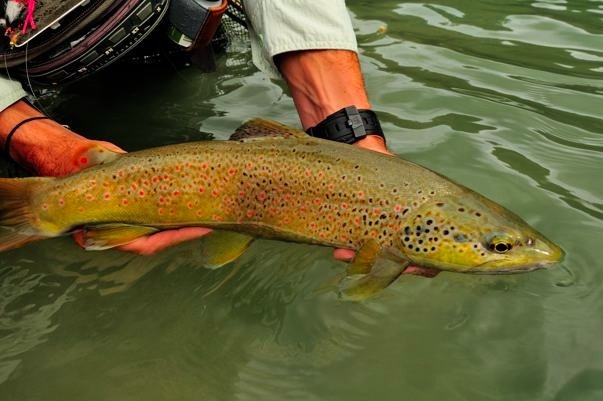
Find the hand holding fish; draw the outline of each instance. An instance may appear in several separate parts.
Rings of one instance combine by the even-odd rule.
[[[49,118],[45,118],[40,112],[23,101],[19,101],[0,113],[0,134],[3,138],[18,123],[27,119],[33,119],[19,128],[18,134],[12,142],[12,146],[8,151],[11,157],[27,170],[39,176],[46,176],[63,177],[80,171],[93,165],[100,164],[113,158],[116,153],[127,153],[122,149],[110,142],[91,140],[77,134]],[[167,230],[145,236],[125,245],[120,246],[119,249],[143,255],[148,255],[156,253],[168,247],[193,239],[201,237],[211,232],[210,228],[196,227],[187,227],[178,229]],[[78,230],[73,234],[73,238],[80,246],[84,246],[84,240],[85,234],[83,230]]]

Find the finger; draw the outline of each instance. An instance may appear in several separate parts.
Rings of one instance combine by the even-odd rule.
[[[345,261],[343,262],[348,262],[352,261],[356,253],[354,250],[348,249],[339,248],[334,250],[333,255],[336,260]]]
[[[212,229],[201,227],[187,227],[185,228],[163,231],[147,236],[143,237],[125,245],[120,246],[118,249],[125,251],[132,252],[142,255],[151,255],[168,247],[193,239],[199,238],[212,232]]]
[[[403,272],[403,274],[417,275],[429,278],[435,277],[436,275],[440,273],[440,270],[429,268],[414,266],[408,266]]]

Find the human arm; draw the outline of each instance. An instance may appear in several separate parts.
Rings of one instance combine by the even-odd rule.
[[[105,155],[126,152],[110,142],[91,140],[75,133],[51,119],[36,119],[23,124],[15,131],[10,143],[9,156],[19,164],[34,174],[46,176],[64,176],[78,171],[94,163],[94,158],[101,158]],[[154,253],[173,245],[208,234],[212,230],[201,227],[188,227],[183,229],[168,230],[144,237],[120,247],[120,249],[146,255]],[[34,117],[40,117],[44,115],[23,100],[18,100],[0,112],[0,143],[5,146],[7,137],[16,125],[25,120]],[[74,236],[77,243],[83,245],[83,231],[78,231]]]

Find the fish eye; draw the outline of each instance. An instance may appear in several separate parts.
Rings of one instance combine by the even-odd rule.
[[[487,246],[489,250],[498,253],[505,253],[511,250],[513,247],[512,241],[508,237],[504,236],[495,235],[487,241]]]

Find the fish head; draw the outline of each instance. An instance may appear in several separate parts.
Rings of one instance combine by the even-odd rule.
[[[459,195],[450,195],[439,200],[425,204],[416,210],[396,238],[395,252],[409,260],[412,264],[449,271],[476,273],[512,273],[529,271],[558,262],[565,256],[563,250],[510,211],[472,191]]]

